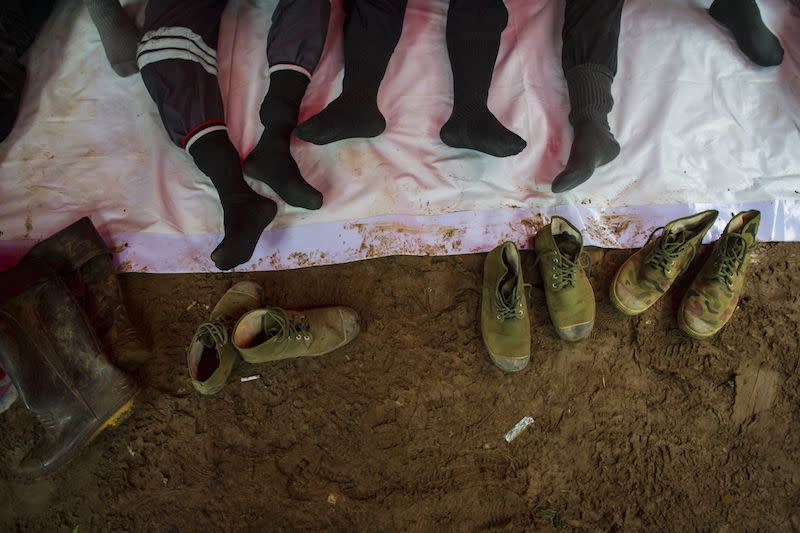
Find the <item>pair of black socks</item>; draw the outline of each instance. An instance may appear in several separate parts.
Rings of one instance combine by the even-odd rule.
[[[296,124],[299,107],[309,81],[307,75],[291,70],[278,70],[271,74],[270,87],[261,107],[260,116],[265,129],[258,143],[241,165],[237,151],[224,130],[212,131],[198,138],[188,150],[198,168],[210,178],[218,193],[223,210],[224,238],[210,256],[219,270],[229,270],[249,260],[262,233],[277,213],[277,205],[273,200],[260,196],[244,182],[243,173],[268,185],[288,204],[309,209],[319,209],[322,204],[322,194],[304,181],[290,152],[290,135]]]
[[[507,24],[508,13],[502,2],[488,1],[452,0],[449,8],[446,39],[454,78],[454,104],[451,116],[440,131],[441,140],[452,147],[473,149],[498,157],[515,155],[525,148],[526,142],[501,124],[487,107],[488,94],[500,42],[500,35]],[[295,134],[305,141],[320,145],[351,138],[372,138],[383,132],[387,124],[377,105],[378,90],[399,37],[399,32],[372,33],[366,40],[362,31],[350,31],[346,28],[344,39],[344,75],[342,93],[321,112],[296,128]]]

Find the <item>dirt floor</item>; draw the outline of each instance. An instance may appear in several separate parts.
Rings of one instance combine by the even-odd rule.
[[[134,414],[122,426],[104,433],[64,471],[36,482],[24,482],[0,470],[0,531],[374,531],[569,530],[620,531],[800,531],[800,384],[798,334],[800,315],[800,245],[762,244],[755,253],[742,303],[727,328],[713,341],[696,342],[679,333],[674,316],[685,281],[642,317],[626,318],[613,310],[606,295],[611,275],[629,251],[594,251],[597,323],[590,339],[574,345],[559,340],[551,327],[532,252],[524,252],[527,279],[532,282],[533,353],[529,367],[517,376],[501,373],[487,359],[477,325],[484,255],[435,258],[394,257],[344,265],[282,272],[224,275],[122,275],[133,318],[150,337],[156,357],[138,376],[144,387]],[[356,308],[363,317],[363,332],[350,346],[323,358],[255,366],[239,363],[227,388],[216,397],[199,397],[186,379],[185,350],[197,324],[231,284],[244,278],[262,282],[270,304],[290,308],[342,303]],[[0,457],[6,465],[19,459],[37,434],[31,416],[18,404],[0,418]],[[509,445],[502,436],[525,415],[536,422]],[[243,384],[238,378],[255,374],[263,377]]]

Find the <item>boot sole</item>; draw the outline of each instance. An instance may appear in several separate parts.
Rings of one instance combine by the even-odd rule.
[[[590,335],[593,330],[594,320],[592,321],[567,328],[555,328],[559,337],[563,340],[570,342],[576,342],[585,339]],[[571,335],[567,332],[571,329],[576,328],[582,326],[586,326],[587,328],[585,332],[578,336]]]
[[[94,432],[87,442],[87,444],[93,440],[107,428],[116,427],[130,417],[135,403],[133,396],[126,402]]]
[[[611,284],[609,293],[610,299],[615,308],[622,313],[628,316],[636,316],[646,311],[650,306],[644,309],[639,311],[633,310],[627,307],[621,303],[616,294],[614,288],[616,284],[617,280],[616,275]]]
[[[683,304],[681,304],[678,311],[678,323],[679,327],[684,333],[693,338],[697,340],[705,340],[717,334],[722,328],[719,329],[709,334],[704,335],[699,333],[694,330],[685,322],[684,315],[684,309]]]
[[[134,404],[134,399],[140,390],[136,389],[128,400],[127,400],[119,407],[97,428],[91,433],[85,433],[83,437],[77,439],[74,447],[70,453],[55,461],[45,468],[24,468],[13,471],[15,475],[27,480],[36,479],[53,473],[58,471],[66,465],[70,463],[96,438],[106,429],[117,426],[129,417],[132,411]]]
[[[515,373],[525,369],[528,365],[531,356],[514,358],[496,356],[487,351],[489,357],[493,364],[505,372],[510,373]]]

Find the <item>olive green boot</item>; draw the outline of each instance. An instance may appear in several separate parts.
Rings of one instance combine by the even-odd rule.
[[[637,315],[651,307],[671,286],[676,279],[688,268],[698,251],[704,236],[712,226],[718,215],[717,210],[709,210],[698,214],[672,221],[663,228],[657,228],[650,237],[644,247],[632,255],[618,270],[610,286],[610,298],[615,307],[623,313],[629,315]],[[653,239],[658,229],[664,229],[660,237]]]
[[[531,346],[530,321],[519,253],[515,243],[507,242],[492,250],[486,257],[484,267],[484,276],[481,305],[481,330],[484,343],[492,360],[496,366],[507,372],[517,372],[526,367],[530,358]]]
[[[294,311],[271,307],[250,311],[239,320],[234,329],[232,341],[243,359],[250,363],[260,363],[292,358],[320,356],[331,352],[347,344],[355,338],[360,331],[358,314],[351,308],[339,306],[299,311]]]
[[[205,395],[213,395],[220,391],[225,385],[238,356],[237,351],[231,341],[231,330],[238,319],[247,312],[263,306],[263,290],[257,283],[246,281],[235,284],[227,291],[212,310],[209,320],[198,327],[188,351],[187,359],[191,381],[197,391]]]
[[[682,330],[694,338],[703,339],[714,335],[727,323],[736,308],[743,286],[747,264],[756,240],[760,219],[760,212],[753,210],[740,213],[730,221],[721,237],[715,244],[710,256],[684,296],[678,312],[678,321]]]
[[[577,341],[587,337],[593,328],[595,313],[595,299],[593,290],[581,261],[586,261],[587,268],[591,264],[588,256],[583,251],[582,234],[563,217],[553,216],[550,224],[544,227],[537,236],[535,246],[539,268],[543,280],[545,296],[551,320],[559,336],[566,341]]]

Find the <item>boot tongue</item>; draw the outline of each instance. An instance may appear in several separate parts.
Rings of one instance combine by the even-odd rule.
[[[228,334],[224,323],[217,321],[202,323],[198,328],[197,332],[194,339],[199,342],[206,348],[216,348],[225,344],[228,339]]]
[[[581,249],[581,243],[573,236],[565,232],[552,236],[560,253],[569,260],[574,263],[577,262]]]
[[[269,313],[265,313],[263,319],[262,328],[264,337],[270,338],[275,336],[284,334],[285,326],[280,323],[273,314]]]
[[[504,266],[506,267],[507,271],[501,280],[499,289],[501,297],[505,302],[512,302],[517,282],[517,276],[510,261],[508,260],[505,251],[502,256]]]

